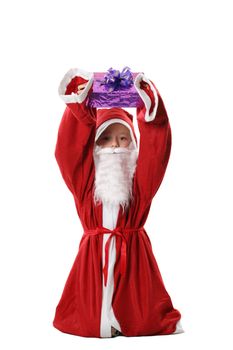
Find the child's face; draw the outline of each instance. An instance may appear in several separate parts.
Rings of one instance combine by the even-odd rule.
[[[96,142],[97,145],[105,148],[106,147],[126,147],[130,144],[131,140],[130,132],[128,128],[122,124],[118,123],[115,123],[108,126],[101,135]]]

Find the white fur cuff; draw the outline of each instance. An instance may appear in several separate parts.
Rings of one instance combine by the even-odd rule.
[[[158,96],[156,91],[153,85],[149,79],[147,79],[143,73],[139,73],[136,77],[134,83],[134,85],[138,93],[143,101],[146,108],[145,121],[148,122],[152,121],[155,118],[158,106]],[[150,98],[144,90],[140,88],[140,83],[142,80],[147,83],[148,83],[154,95],[155,99],[155,106],[152,112],[149,114],[150,109],[151,105],[151,101]]]
[[[82,103],[85,99],[93,83],[94,79],[94,74],[80,69],[75,68],[71,68],[65,75],[60,83],[58,90],[60,96],[66,104],[67,103]],[[78,76],[88,80],[88,83],[79,95],[73,92],[72,93],[71,95],[67,95],[65,94],[67,86],[72,80],[72,79],[77,76]]]

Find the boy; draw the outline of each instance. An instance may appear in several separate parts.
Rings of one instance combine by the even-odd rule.
[[[84,230],[79,246],[79,250],[67,280],[60,300],[57,306],[53,325],[61,331],[81,336],[105,338],[119,335],[132,336],[183,333],[180,321],[181,315],[179,311],[173,308],[172,302],[166,290],[156,261],[154,257],[150,240],[143,226],[149,213],[151,202],[162,182],[170,155],[171,143],[171,130],[167,114],[162,99],[153,83],[142,74],[138,74],[134,83],[144,105],[137,109],[137,120],[140,133],[140,148],[138,153],[137,140],[134,130],[132,115],[120,108],[102,109],[98,110],[88,107],[88,97],[92,90],[93,74],[77,69],[70,69],[60,83],[59,93],[67,105],[59,128],[55,154],[63,178],[73,195],[78,214]]]

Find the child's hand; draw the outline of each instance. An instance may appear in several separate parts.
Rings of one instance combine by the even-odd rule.
[[[81,90],[85,90],[84,89],[87,84],[88,83],[82,83],[84,84],[80,84],[77,89],[77,93],[78,95],[83,91]]]

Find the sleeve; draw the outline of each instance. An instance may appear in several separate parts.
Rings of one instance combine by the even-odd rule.
[[[84,197],[91,189],[94,176],[94,171],[93,150],[95,139],[96,117],[96,109],[88,107],[88,97],[92,90],[93,78],[93,74],[77,69],[71,69],[66,73],[59,86],[59,95],[67,105],[61,120],[58,131],[55,152],[55,157],[61,172],[63,178],[67,186],[74,196],[79,202],[83,202]],[[78,96],[76,92],[79,84],[87,83],[85,88]]]
[[[172,139],[170,123],[167,114],[163,101],[158,91],[153,82],[146,78],[143,73],[139,73],[136,78],[134,84],[143,102],[142,106],[137,108],[137,117],[138,127],[140,134],[139,152],[135,174],[135,185],[141,197],[152,200],[159,188],[165,174],[170,155]]]

